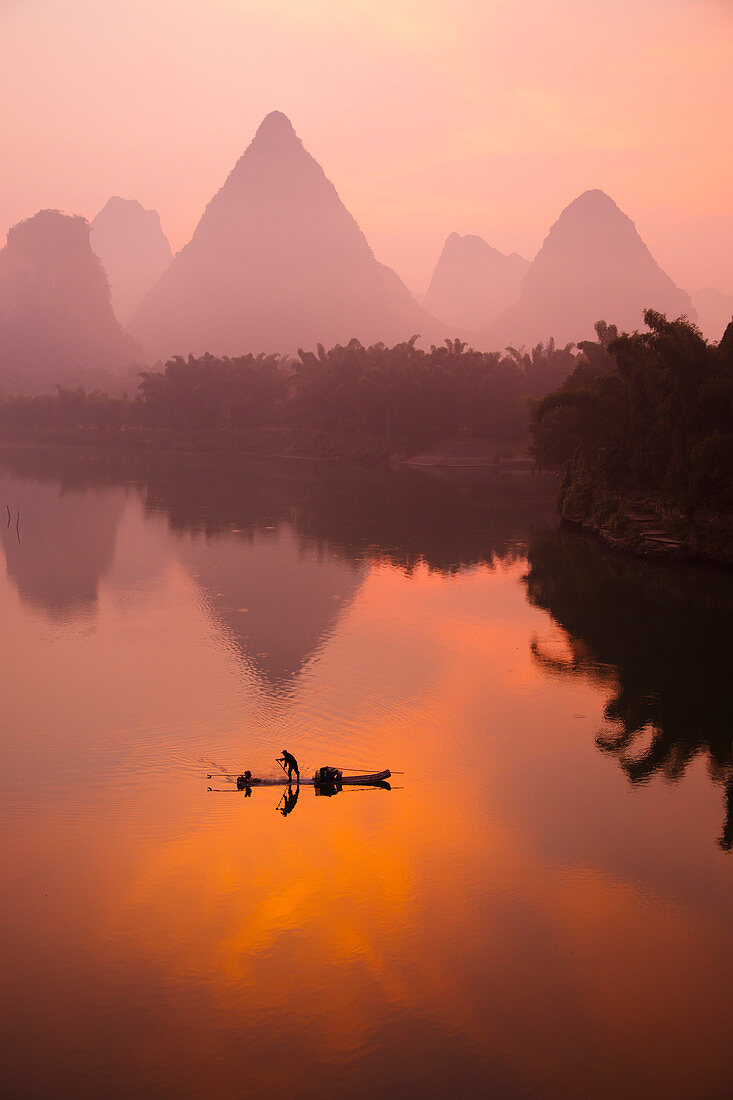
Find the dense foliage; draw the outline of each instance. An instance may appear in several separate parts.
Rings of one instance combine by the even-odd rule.
[[[291,428],[331,432],[360,432],[426,444],[459,432],[501,444],[521,440],[528,432],[528,403],[557,386],[573,369],[577,356],[570,345],[557,349],[553,342],[535,347],[530,353],[509,347],[505,354],[476,352],[457,339],[426,351],[415,347],[415,338],[390,348],[380,343],[366,348],[358,340],[326,350],[319,344],[316,353],[301,351],[296,361],[268,355],[219,358],[209,355],[170,359],[162,372],[143,372],[135,397],[118,399],[96,392],[60,389],[55,396],[7,397],[0,404],[0,426],[12,428],[145,428],[178,431],[219,431],[228,429]]]
[[[689,512],[697,508],[727,509],[733,506],[733,323],[718,346],[708,344],[696,327],[685,319],[670,321],[651,309],[644,316],[649,332],[618,335],[614,328],[601,323],[596,327],[598,342],[578,345],[583,353],[574,371],[557,390],[540,400],[533,413],[534,451],[540,466],[566,469],[565,500],[575,512],[585,512],[604,490],[642,495],[661,504]]]

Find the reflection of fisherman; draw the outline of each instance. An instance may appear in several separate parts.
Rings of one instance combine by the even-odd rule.
[[[282,757],[278,758],[278,762],[282,764],[284,769],[287,769],[289,782],[291,782],[293,773],[294,771],[297,778],[297,782],[299,783],[299,771],[298,764],[294,756],[286,750],[282,750]]]
[[[291,784],[289,785],[283,797],[283,805],[280,811],[283,816],[287,816],[294,808],[297,802],[299,795],[299,784],[297,784],[294,790]]]

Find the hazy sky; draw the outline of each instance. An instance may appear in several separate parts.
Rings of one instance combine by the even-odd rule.
[[[0,0],[2,174],[0,178],[0,231],[46,206],[93,217],[112,193],[135,198],[158,211],[175,250],[186,243],[203,209],[251,138],[261,118],[274,108],[285,112],[362,227],[379,259],[394,267],[414,290],[423,290],[448,232],[477,233],[501,249],[533,256],[560,210],[585,188],[602,187],[629,215],[671,277],[691,291],[710,284],[733,293],[733,0],[402,0]]]

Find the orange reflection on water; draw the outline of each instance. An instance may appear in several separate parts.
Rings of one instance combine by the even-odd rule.
[[[345,598],[336,616],[326,612],[325,587],[298,636],[308,645],[286,664],[230,617],[231,592],[213,582],[230,557],[217,546],[207,586],[188,564],[207,555],[156,529],[155,573],[132,586],[109,575],[98,587],[94,628],[53,630],[7,586],[0,586],[3,667],[13,682],[5,742],[21,778],[7,798],[19,841],[0,855],[14,910],[3,917],[5,976],[14,1011],[4,1042],[27,1050],[29,1033],[47,1053],[48,1073],[121,1093],[238,1096],[245,1090],[304,1096],[319,1091],[449,1094],[643,1096],[713,1094],[727,1078],[728,978],[722,965],[731,885],[700,847],[694,851],[705,875],[674,874],[676,847],[665,843],[671,822],[707,814],[707,790],[645,792],[645,803],[629,800],[624,777],[599,755],[593,741],[607,695],[597,680],[549,677],[532,650],[534,637],[553,653],[564,653],[564,634],[524,598],[522,559],[445,576],[422,565],[408,574],[374,558],[356,572],[329,558],[330,583]],[[329,800],[304,787],[290,817],[275,814],[280,789],[254,789],[252,796],[207,793],[205,775],[215,760],[270,771],[284,742],[309,770],[324,761],[403,771],[392,791],[345,791]],[[148,536],[133,503],[121,529]],[[236,541],[244,576],[248,547]]]

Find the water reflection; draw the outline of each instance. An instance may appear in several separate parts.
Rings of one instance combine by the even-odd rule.
[[[0,501],[12,512],[12,521],[2,526],[2,539],[8,575],[24,603],[43,612],[53,620],[92,619],[97,607],[99,583],[108,571],[113,560],[117,527],[126,500],[122,489],[98,491],[87,486],[75,487],[55,481],[24,480],[21,488],[7,476],[0,481]]]
[[[567,651],[559,653],[542,646],[536,639],[532,644],[535,659],[552,675],[587,678],[602,685],[610,693],[604,712],[612,728],[597,735],[598,748],[614,757],[633,784],[644,784],[657,775],[670,782],[679,781],[695,758],[705,757],[711,779],[725,787],[725,818],[719,843],[728,850],[733,842],[733,728],[733,686],[729,634],[733,604],[733,577],[722,571],[641,563],[605,553],[587,538],[566,530],[536,536],[530,543],[526,584],[530,602],[548,612],[566,633]]]
[[[454,485],[416,471],[363,468],[320,462],[240,462],[234,465],[209,460],[168,465],[163,458],[148,466],[145,472],[146,507],[165,512],[174,531],[208,536],[232,532],[245,533],[266,532],[286,521],[301,541],[357,564],[375,557],[408,571],[421,565],[448,574],[463,568],[521,557],[530,524],[554,522],[554,479],[537,476],[490,476],[478,484]]]
[[[91,615],[96,605],[99,584],[112,565],[119,522],[128,492],[137,492],[148,515],[164,517],[175,539],[175,556],[199,586],[208,614],[269,689],[286,690],[329,639],[358,592],[373,562],[384,562],[410,573],[421,566],[448,575],[468,567],[517,560],[524,551],[528,515],[552,517],[553,482],[542,478],[493,478],[478,484],[457,487],[409,470],[393,471],[308,462],[223,461],[199,455],[85,453],[63,449],[51,454],[20,449],[0,454],[4,491],[8,500],[22,497],[24,542],[17,542],[14,528],[3,532],[8,574],[23,601],[44,610],[50,617]],[[128,538],[126,560],[135,554]]]
[[[211,614],[225,629],[240,653],[248,658],[272,688],[282,688],[298,674],[330,635],[361,585],[366,570],[363,565],[344,560],[297,537],[290,523],[282,522],[268,530],[181,540],[178,553],[202,591]]]
[[[297,803],[300,792],[300,785],[299,783],[294,787],[290,784],[283,793],[277,808],[284,818],[293,811]]]
[[[729,865],[705,833],[716,825],[717,793],[698,769],[683,787],[635,792],[593,747],[604,701],[635,674],[626,636],[655,605],[633,592],[637,581],[619,576],[607,600],[595,588],[610,581],[596,560],[563,560],[564,539],[540,532],[555,521],[551,489],[542,504],[533,478],[467,486],[435,485],[420,475],[173,457],[98,455],[9,458],[3,477],[37,513],[36,541],[49,547],[58,518],[29,483],[79,498],[101,533],[109,529],[106,498],[125,497],[112,565],[98,562],[94,630],[63,628],[19,598],[17,574],[0,577],[3,772],[0,826],[14,842],[0,847],[0,972],[7,1012],[0,1047],[9,1095],[181,1096],[309,1097],[320,1090],[367,1100],[374,1096],[641,1097],[725,1096],[730,1076],[729,926],[733,889]],[[369,770],[409,770],[392,795],[345,791],[330,799],[291,787],[276,814],[280,789],[208,793],[203,774],[235,766],[263,776],[283,743],[296,751],[304,773],[326,761]],[[640,676],[659,695],[669,676],[642,663]],[[588,607],[564,607],[574,584],[599,619],[587,627]],[[286,589],[290,569],[314,594]],[[532,599],[522,584],[529,546]],[[690,697],[704,670],[690,663]],[[722,691],[717,670],[708,687]]]

